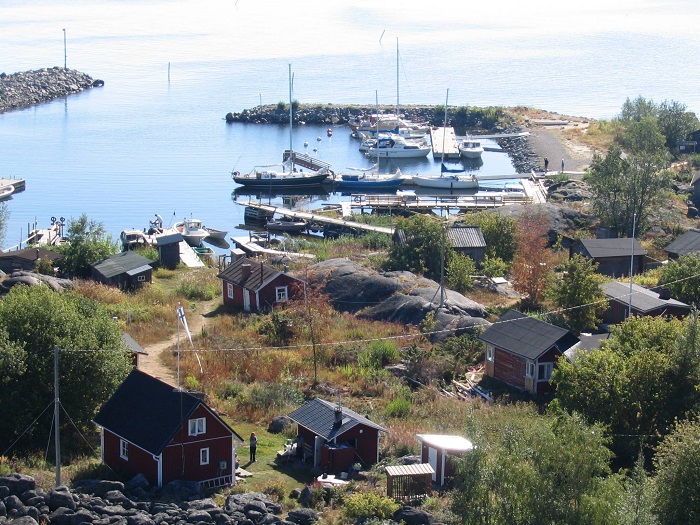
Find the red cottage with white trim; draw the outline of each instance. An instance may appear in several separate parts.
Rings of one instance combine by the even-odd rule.
[[[175,388],[138,370],[134,369],[92,420],[101,428],[101,457],[103,462],[116,471],[132,476],[140,473],[144,474],[151,484],[160,487],[174,480],[198,481],[207,488],[235,484],[235,463],[236,447],[243,442],[242,438],[217,415],[198,397]]]

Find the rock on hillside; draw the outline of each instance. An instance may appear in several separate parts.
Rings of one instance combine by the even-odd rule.
[[[309,283],[329,295],[334,307],[339,310],[353,313],[363,318],[407,324],[419,325],[429,312],[436,312],[433,340],[441,340],[449,336],[472,332],[477,327],[487,327],[490,323],[484,318],[488,315],[484,306],[454,291],[446,290],[444,308],[437,311],[440,304],[440,288],[438,283],[406,271],[377,273],[347,259],[332,259],[314,265],[309,268]]]

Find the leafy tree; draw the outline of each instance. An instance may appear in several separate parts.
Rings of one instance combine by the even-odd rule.
[[[49,420],[43,419],[31,426],[32,421],[53,401],[53,347],[57,346],[62,349],[59,360],[61,403],[79,429],[88,428],[98,406],[109,397],[131,368],[131,359],[121,340],[121,330],[104,308],[95,302],[73,293],[57,293],[45,287],[15,286],[0,303],[0,335],[3,350],[0,354],[1,365],[10,364],[10,368],[0,367],[0,404],[5,415],[0,418],[0,450],[4,451],[24,430],[29,429],[12,451],[29,450],[46,446],[50,430]]]
[[[542,213],[535,211],[523,213],[517,228],[516,253],[512,266],[512,283],[515,290],[527,296],[523,304],[528,308],[533,309],[540,305],[549,281],[552,275],[554,259],[552,252],[547,248],[548,240],[548,222]]]
[[[564,272],[562,278],[552,282],[550,293],[558,307],[563,309],[563,315],[571,329],[578,334],[586,330],[594,329],[599,320],[596,313],[605,308],[605,296],[601,289],[601,276],[596,274],[597,264],[591,259],[576,254],[564,264]]]
[[[591,423],[602,423],[613,436],[612,447],[621,461],[632,462],[642,444],[656,444],[656,436],[665,435],[675,419],[686,417],[700,402],[700,377],[697,373],[700,351],[697,316],[691,316],[683,322],[651,317],[632,317],[613,329],[610,339],[597,351],[580,355],[572,362],[560,359],[550,381],[556,386],[556,396],[553,405],[570,413],[580,413]]]
[[[397,242],[389,249],[389,257],[384,267],[389,270],[406,270],[419,274],[423,274],[427,277],[436,280],[440,280],[442,251],[444,245],[445,261],[445,268],[449,266],[449,261],[454,252],[451,248],[442,224],[423,215],[417,215],[407,219],[399,219],[397,228],[403,232],[403,242]]]
[[[700,522],[700,421],[679,421],[672,433],[665,437],[658,449],[655,459],[657,474],[655,482],[658,516],[661,524],[675,525],[696,524]]]
[[[446,283],[447,287],[458,292],[463,293],[473,288],[473,282],[472,277],[476,272],[476,266],[473,260],[469,257],[463,254],[455,253],[450,258],[446,271]]]
[[[459,460],[453,494],[453,511],[463,517],[463,523],[470,525],[521,525],[537,523],[609,524],[612,509],[611,500],[607,498],[610,452],[607,448],[600,428],[588,426],[580,417],[563,414],[557,417],[538,415],[533,407],[513,406],[504,409],[495,417],[469,421],[468,435],[473,436],[475,448]]]
[[[628,222],[632,223],[632,212],[629,206],[629,200],[627,196],[627,184],[629,172],[631,168],[627,160],[623,158],[621,148],[617,145],[611,145],[605,157],[595,153],[590,167],[585,177],[590,186],[592,193],[591,203],[595,214],[599,217],[601,224],[616,229],[619,233],[626,230]]]
[[[621,525],[658,525],[658,520],[654,512],[655,495],[653,483],[652,479],[648,476],[644,466],[644,459],[643,454],[639,454],[638,458],[625,483],[624,490],[617,507],[617,514]]]
[[[7,222],[9,215],[9,211],[5,202],[0,205],[0,244],[3,244],[6,232]]]
[[[659,281],[659,285],[662,285],[669,289],[672,296],[678,300],[696,306],[700,306],[700,257],[696,254],[681,255],[677,260],[671,260],[663,267]]]
[[[470,215],[464,223],[473,226],[478,226],[481,230],[487,246],[486,251],[486,256],[493,259],[499,258],[507,263],[513,260],[516,249],[516,238],[517,224],[513,218],[494,213],[480,212]]]
[[[694,132],[700,127],[700,123],[694,112],[688,111],[686,105],[676,101],[665,101],[660,104],[659,109],[658,120],[659,126],[666,140],[666,146],[670,148],[675,147],[678,142],[686,139],[690,133]]]
[[[657,118],[659,113],[658,107],[652,100],[648,100],[643,97],[639,96],[633,100],[627,98],[621,109],[620,119],[623,123],[628,124],[632,122],[639,121],[645,118]]]
[[[481,266],[481,270],[482,274],[488,277],[504,277],[508,271],[508,264],[498,257],[490,257],[487,255],[484,259]]]
[[[97,221],[89,220],[86,214],[82,214],[78,219],[71,219],[68,224],[67,237],[68,241],[58,249],[65,256],[58,264],[61,272],[72,277],[89,277],[91,273],[91,265],[96,263],[118,252],[117,244],[106,233],[103,225]]]

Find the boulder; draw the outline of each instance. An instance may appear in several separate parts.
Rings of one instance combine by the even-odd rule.
[[[67,486],[60,486],[50,491],[47,498],[47,504],[52,512],[62,506],[71,510],[76,510],[77,504]]]
[[[293,422],[286,416],[277,416],[269,423],[268,428],[268,432],[275,434],[281,433],[292,427]]]
[[[125,489],[129,491],[133,491],[137,489],[150,490],[150,484],[148,480],[144,474],[140,473],[133,477],[125,484],[121,490]]]
[[[287,518],[287,520],[297,524],[298,525],[310,525],[318,520],[318,515],[314,510],[307,508],[302,508],[289,511]]]
[[[10,493],[18,496],[29,490],[33,490],[37,487],[34,478],[22,474],[14,473],[12,474],[0,477],[0,487],[4,486],[8,488]]]
[[[38,525],[38,521],[33,517],[26,515],[8,521],[9,525]]]
[[[395,512],[392,519],[397,522],[403,522],[407,525],[430,525],[433,521],[432,517],[428,512],[408,506],[403,506]]]

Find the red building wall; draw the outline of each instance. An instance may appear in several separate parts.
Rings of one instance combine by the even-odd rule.
[[[495,347],[494,353],[493,377],[518,388],[525,389],[526,360],[523,358]]]
[[[256,293],[246,289],[232,282],[234,298],[230,298],[228,294],[228,282],[222,279],[222,283],[223,301],[225,305],[244,308],[244,293],[250,296],[250,307],[251,311],[264,310],[269,309],[276,305],[276,287],[287,286],[288,292],[288,300],[301,298],[303,293],[302,283],[293,277],[283,274],[281,274]]]
[[[133,476],[139,473],[143,473],[151,484],[156,486],[158,481],[158,469],[157,460],[154,459],[153,455],[139,448],[132,443],[129,442],[128,461],[120,457],[120,438],[108,430],[103,429],[103,460],[105,464],[118,472],[125,474],[129,476]]]

